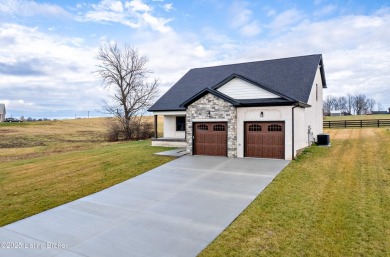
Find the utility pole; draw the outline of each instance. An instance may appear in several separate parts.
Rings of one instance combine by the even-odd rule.
[[[89,110],[88,112],[88,119],[89,117]]]

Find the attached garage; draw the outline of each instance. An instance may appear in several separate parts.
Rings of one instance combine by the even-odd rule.
[[[229,158],[244,157],[285,159],[290,161],[303,149],[311,145],[322,131],[323,88],[327,88],[322,55],[301,56],[262,61],[196,68],[189,71],[148,110],[155,114],[155,136],[157,137],[157,115],[161,115],[180,118],[183,126],[164,126],[164,139],[172,140],[171,135],[180,136],[185,141],[187,154],[194,155],[225,156]],[[159,142],[157,138],[151,142]]]
[[[245,139],[244,154],[245,157],[270,158],[285,159],[285,126],[284,122],[245,122],[244,139]]]
[[[227,156],[227,122],[197,122],[193,124],[194,136],[193,141],[193,153],[196,155],[221,156]]]

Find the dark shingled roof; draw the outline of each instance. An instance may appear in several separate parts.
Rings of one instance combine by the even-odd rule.
[[[285,99],[273,99],[276,101],[262,99],[240,100],[234,99],[238,104],[243,106],[266,105],[288,104],[296,102],[307,104],[318,66],[321,65],[321,71],[323,87],[326,87],[326,83],[321,53],[316,55],[312,55],[271,60],[227,65],[192,69],[188,72],[149,109],[149,111],[177,111],[187,109],[182,105],[189,102],[189,100],[207,88],[213,91],[212,88],[218,85],[223,81],[234,75],[245,78],[265,89],[285,97]]]

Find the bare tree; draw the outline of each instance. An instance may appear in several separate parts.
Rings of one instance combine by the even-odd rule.
[[[353,98],[353,108],[356,115],[359,115],[364,114],[367,109],[367,99],[366,95],[362,94],[355,94]]]
[[[347,98],[345,97],[339,97],[337,100],[338,104],[338,108],[341,112],[342,113],[344,114],[348,112],[347,102]]]
[[[350,116],[352,113],[354,99],[353,95],[349,94],[347,96],[347,111],[349,114]]]
[[[324,100],[323,105],[323,111],[325,115],[330,115],[331,111],[336,109],[337,99],[333,96],[330,95]]]
[[[379,101],[377,104],[377,110],[380,111],[382,110],[382,105]]]
[[[139,54],[138,50],[128,46],[121,49],[115,44],[106,44],[100,46],[99,52],[97,56],[99,63],[96,72],[102,79],[103,86],[111,92],[112,101],[106,103],[105,109],[109,113],[115,116],[119,122],[123,134],[125,139],[129,140],[133,138],[134,124],[139,121],[135,118],[141,114],[151,105],[158,94],[158,80],[149,81],[146,75],[153,73],[145,67],[148,61],[147,57]]]
[[[367,108],[368,111],[372,113],[372,112],[374,109],[376,102],[373,98],[368,98],[366,102]]]

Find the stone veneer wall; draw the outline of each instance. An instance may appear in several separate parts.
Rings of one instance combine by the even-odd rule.
[[[228,140],[228,158],[237,157],[237,109],[231,104],[211,94],[208,94],[203,97],[199,99],[187,107],[186,114],[186,128],[187,148],[187,152],[192,155],[192,144],[193,142],[192,137],[193,127],[192,129],[193,122],[205,122],[209,121],[212,122],[223,121],[227,122],[228,130],[227,140]],[[210,115],[207,114],[210,110]]]

